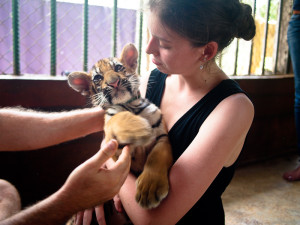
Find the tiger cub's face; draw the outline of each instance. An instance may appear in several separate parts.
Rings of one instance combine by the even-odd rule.
[[[130,70],[126,65],[123,65],[121,61],[115,58],[107,58],[99,61],[94,65],[91,71],[91,89],[90,89],[93,100],[93,105],[105,105],[107,104],[112,105],[116,104],[125,103],[131,99],[136,96],[139,88],[139,78],[134,71]]]
[[[133,44],[127,44],[123,49],[122,53],[120,58],[107,58],[99,60],[93,67],[89,73],[81,72],[74,72],[69,75],[68,80],[70,86],[75,90],[82,93],[84,95],[91,95],[93,105],[99,105],[105,107],[111,105],[125,103],[134,97],[138,95],[139,85],[139,78],[136,72],[138,52]]]

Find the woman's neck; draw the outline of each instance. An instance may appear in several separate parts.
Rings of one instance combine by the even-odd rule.
[[[175,80],[173,81],[176,82],[178,86],[177,87],[178,91],[185,91],[192,92],[197,91],[206,92],[210,90],[218,84],[223,80],[228,78],[224,72],[217,66],[215,62],[211,62],[202,70],[199,69],[193,73],[189,74],[175,75],[171,75],[170,78]]]

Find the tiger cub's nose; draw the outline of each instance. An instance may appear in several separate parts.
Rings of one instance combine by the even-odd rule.
[[[110,86],[116,88],[119,86],[120,80],[121,79],[117,78],[108,82],[106,83]]]

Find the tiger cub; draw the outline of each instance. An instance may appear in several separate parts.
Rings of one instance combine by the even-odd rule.
[[[68,84],[75,90],[91,97],[92,102],[94,106],[101,106],[106,112],[104,129],[106,142],[111,139],[116,139],[119,144],[119,148],[114,159],[119,156],[121,150],[124,145],[130,145],[130,149],[132,157],[131,169],[134,173],[139,174],[136,184],[137,188],[135,199],[141,206],[148,209],[157,207],[163,199],[167,196],[169,188],[168,175],[168,171],[172,163],[172,155],[171,148],[160,109],[146,99],[140,96],[139,87],[139,77],[136,72],[138,53],[136,47],[132,44],[127,44],[123,49],[120,58],[107,58],[99,60],[92,68],[89,73],[81,72],[73,72],[68,77]]]

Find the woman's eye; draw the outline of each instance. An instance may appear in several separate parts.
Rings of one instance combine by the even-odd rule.
[[[122,65],[118,65],[120,64],[116,65],[115,66],[115,71],[118,72],[122,71],[126,68]]]
[[[158,47],[165,49],[170,49],[172,47],[161,45]]]

